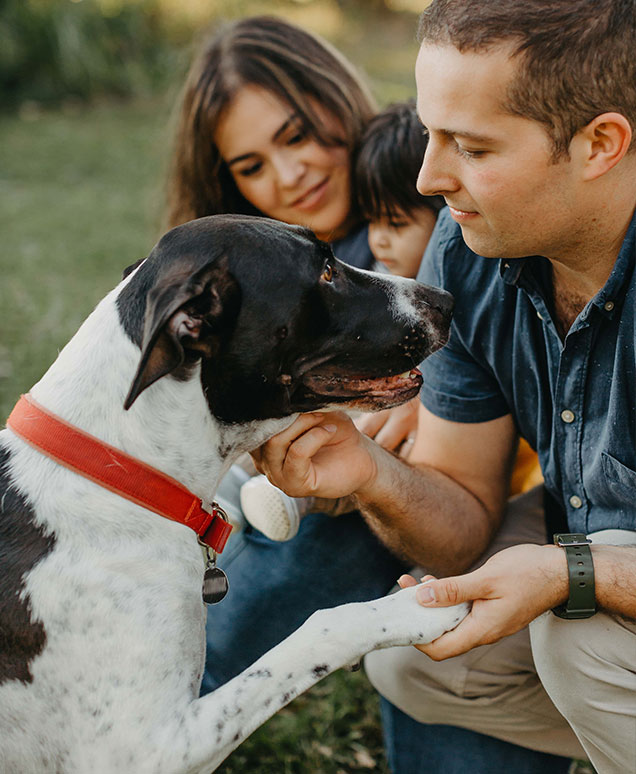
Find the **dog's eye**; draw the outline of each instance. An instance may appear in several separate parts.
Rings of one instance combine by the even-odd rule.
[[[327,282],[331,282],[333,278],[334,272],[333,268],[330,264],[326,264],[321,275],[321,279]]]

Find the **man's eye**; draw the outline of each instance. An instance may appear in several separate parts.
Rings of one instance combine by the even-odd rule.
[[[455,148],[457,153],[465,158],[472,159],[478,158],[484,155],[486,151],[469,150],[462,147],[456,144]]]
[[[332,267],[330,264],[326,264],[321,275],[321,279],[326,282],[331,282],[333,278],[334,272]]]
[[[396,229],[396,230],[404,227],[408,225],[408,223],[404,221],[391,221],[389,224],[391,228]]]

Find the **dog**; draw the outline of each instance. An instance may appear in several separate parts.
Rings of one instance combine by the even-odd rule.
[[[430,641],[456,625],[467,612],[466,606],[432,610],[417,605],[412,588],[372,602],[350,604],[313,614],[303,626],[241,674],[211,694],[197,698],[204,664],[205,605],[201,593],[205,558],[192,528],[165,517],[66,467],[26,440],[10,424],[0,437],[0,772],[75,774],[122,772],[169,774],[212,771],[251,732],[292,699],[333,670],[356,662],[371,649]],[[32,391],[30,399],[63,422],[151,466],[211,504],[216,486],[235,458],[288,426],[300,412],[329,408],[378,409],[398,404],[418,394],[422,376],[413,367],[447,340],[452,304],[449,294],[406,280],[353,269],[335,259],[330,248],[306,229],[256,217],[210,216],[172,229],[96,308]]]

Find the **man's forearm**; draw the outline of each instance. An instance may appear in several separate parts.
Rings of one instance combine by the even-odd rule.
[[[597,603],[600,608],[636,620],[636,546],[612,546],[592,543],[591,547],[594,566],[596,594]]]
[[[377,475],[367,485],[355,493],[358,504],[370,527],[390,550],[433,574],[446,575],[463,572],[474,563],[487,547],[500,520],[499,515],[490,513],[476,497],[450,477],[431,467],[414,467],[381,448],[375,447],[372,452],[376,458]]]

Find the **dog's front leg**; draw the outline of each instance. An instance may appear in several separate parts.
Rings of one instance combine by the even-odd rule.
[[[182,740],[174,738],[171,744],[174,767],[166,766],[166,771],[211,772],[254,730],[294,698],[331,672],[356,661],[373,649],[431,641],[455,626],[469,612],[466,604],[450,608],[425,609],[416,603],[414,587],[371,602],[349,604],[315,613],[295,632],[238,676],[214,692],[192,703],[182,725]]]

